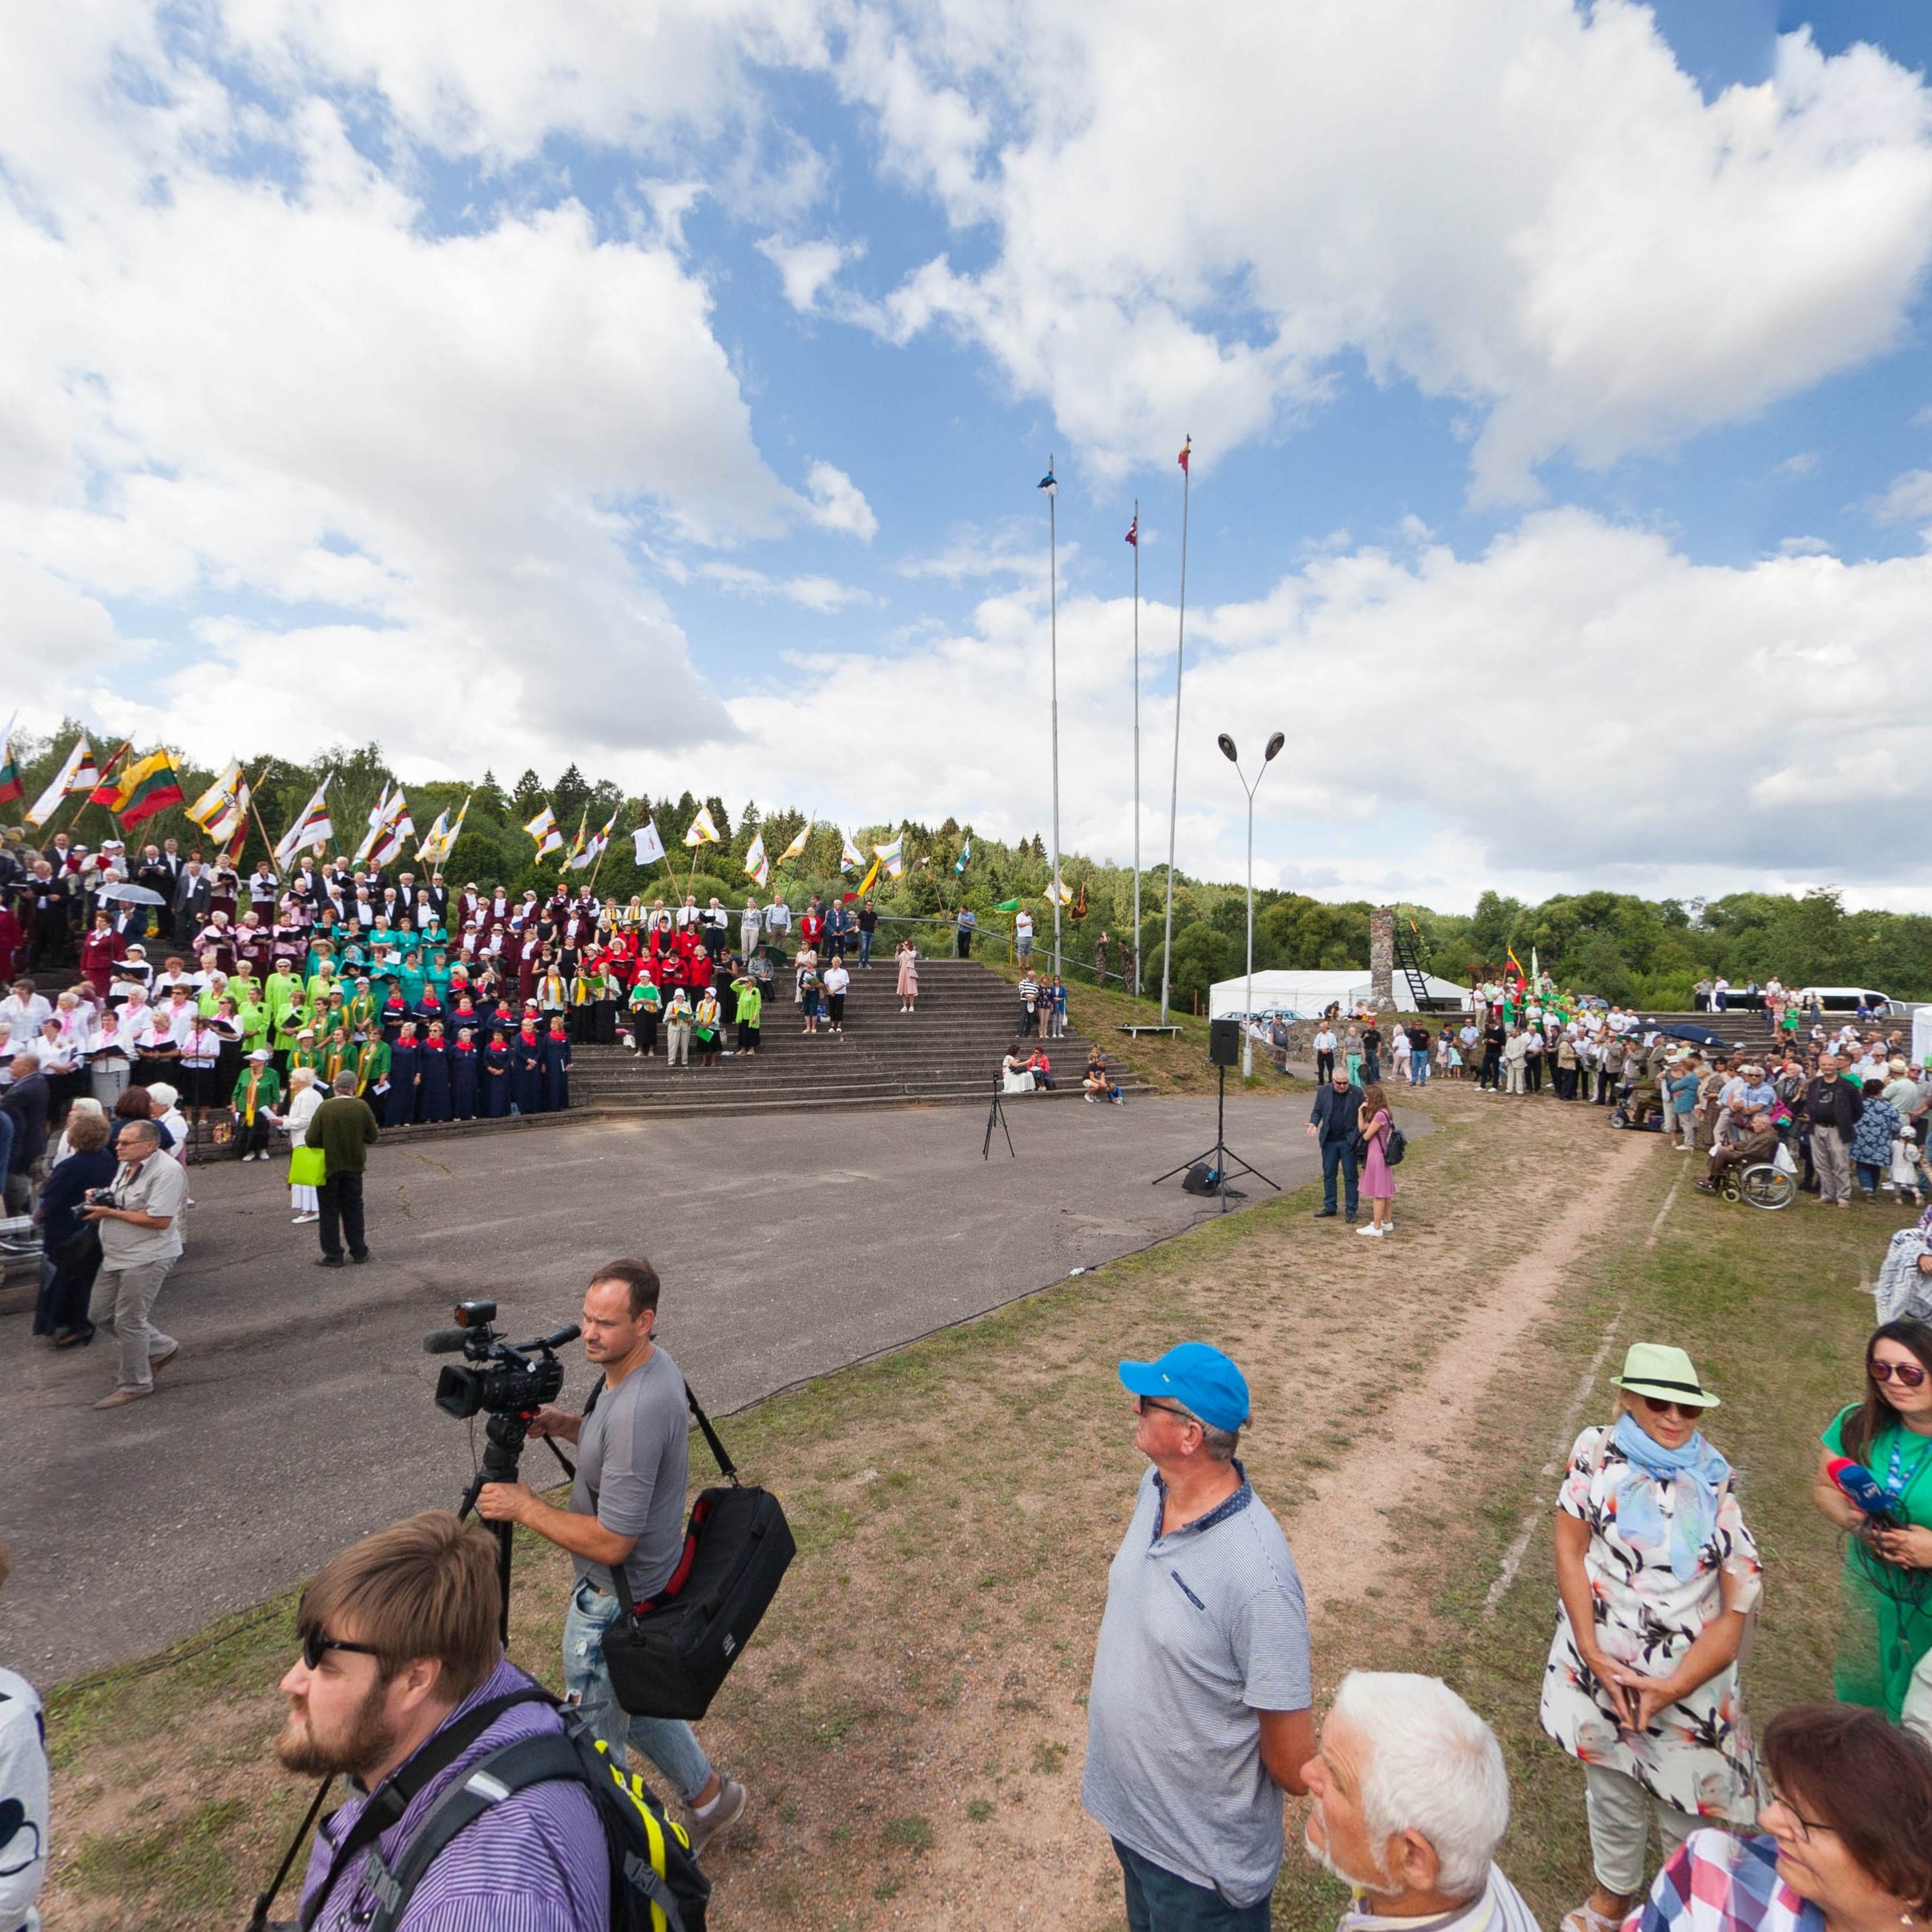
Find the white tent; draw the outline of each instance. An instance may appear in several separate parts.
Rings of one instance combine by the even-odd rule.
[[[1255,973],[1252,981],[1254,1014],[1317,1017],[1331,1004],[1340,1004],[1345,1013],[1370,1004],[1372,982],[1366,970],[1309,970],[1278,969]],[[1213,1017],[1238,1016],[1242,1012],[1248,982],[1245,976],[1214,983],[1210,990],[1210,1014]],[[1425,976],[1426,992],[1430,998],[1455,1002],[1459,1009],[1467,1009],[1471,998],[1468,988],[1442,978]],[[1396,1011],[1416,1010],[1406,976],[1398,970],[1393,976],[1392,992]]]

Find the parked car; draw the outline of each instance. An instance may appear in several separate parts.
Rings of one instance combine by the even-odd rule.
[[[1814,998],[1826,1013],[1852,1014],[1862,1005],[1868,1010],[1874,1018],[1906,1017],[1912,1003],[1900,1000],[1873,989],[1845,986],[1816,986],[1801,988],[1793,996],[1802,1006],[1810,1004]]]

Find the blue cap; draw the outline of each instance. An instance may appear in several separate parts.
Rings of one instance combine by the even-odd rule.
[[[1122,1361],[1118,1366],[1122,1385],[1136,1396],[1169,1400],[1179,1403],[1211,1426],[1232,1432],[1246,1424],[1250,1414],[1248,1384],[1233,1361],[1220,1350],[1201,1342],[1189,1342],[1178,1345],[1153,1363]]]

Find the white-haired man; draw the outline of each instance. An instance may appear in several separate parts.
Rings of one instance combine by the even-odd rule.
[[[1357,1897],[1340,1922],[1341,1932],[1384,1932],[1384,1928],[1426,1924],[1430,1932],[1538,1932],[1534,1915],[1493,1860],[1509,1821],[1509,1788],[1502,1754],[1491,1729],[1439,1679],[1415,1674],[1352,1672],[1344,1678],[1302,1778],[1313,1798],[1304,1841],[1309,1854],[1354,1888]]]

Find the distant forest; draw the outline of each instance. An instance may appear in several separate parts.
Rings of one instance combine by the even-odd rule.
[[[1428,970],[1462,983],[1500,968],[1510,947],[1526,967],[1532,952],[1562,985],[1654,1009],[1687,1009],[1695,981],[1721,972],[1734,982],[1859,984],[1905,999],[1932,998],[1932,916],[1845,910],[1836,891],[1820,889],[1798,897],[1742,892],[1713,901],[1653,901],[1604,891],[1560,896],[1532,906],[1489,891],[1468,916],[1397,905]],[[464,833],[444,873],[450,883],[523,889],[556,878],[556,857],[539,866],[523,825],[548,802],[568,842],[585,820],[593,833],[616,812],[617,832],[596,878],[599,896],[668,897],[686,887],[740,906],[752,887],[742,861],[757,832],[774,857],[806,823],[798,810],[728,809],[718,796],[628,796],[610,781],[590,781],[574,764],[548,784],[530,770],[506,788],[488,771],[472,784],[405,784],[418,838],[441,810],[471,801]],[[904,835],[906,872],[874,889],[882,914],[935,917],[969,904],[990,934],[1009,926],[998,906],[1016,897],[1029,904],[1050,944],[1048,850],[1040,835],[1012,844],[989,838],[950,818],[935,826],[910,821],[850,828],[862,848]],[[400,782],[374,742],[297,766],[260,756],[242,762],[256,791],[260,820],[242,856],[244,868],[286,830],[327,772],[338,850],[353,852],[384,784]],[[1368,902],[1325,902],[1290,892],[1256,891],[1255,967],[1366,970]],[[1176,871],[1173,977],[1176,1003],[1185,1008],[1244,966],[1245,898],[1240,884],[1197,880]],[[1113,972],[1132,925],[1132,871],[1066,854],[1062,876],[1081,902],[1064,914],[1065,955],[1078,968],[1090,968],[1097,938],[1108,934]],[[782,882],[795,909],[814,890],[829,895],[856,883],[840,872],[841,830],[821,821]],[[1166,868],[1152,866],[1142,873],[1143,981],[1158,992]],[[80,727],[70,723],[50,740],[15,737],[28,802],[46,784]],[[71,798],[34,838],[64,828],[90,846],[110,835],[105,812]],[[174,836],[186,847],[208,842],[176,807],[142,826],[130,844]],[[670,861],[639,868],[628,833],[654,817]],[[704,805],[723,837],[692,857],[682,837]],[[178,773],[190,800],[214,778],[214,772],[183,760]],[[954,866],[970,840],[971,856],[963,875]]]

